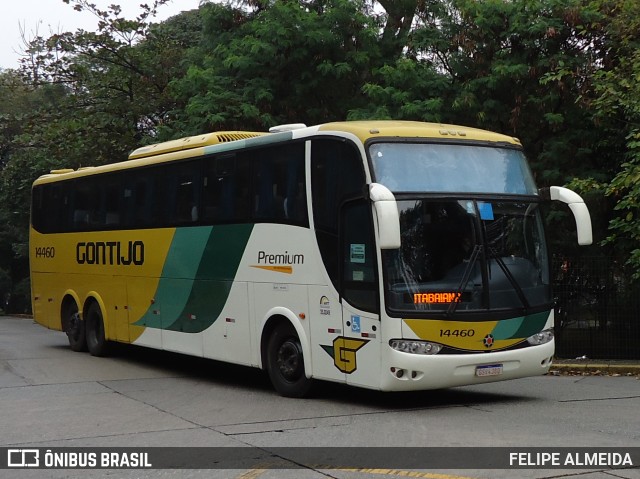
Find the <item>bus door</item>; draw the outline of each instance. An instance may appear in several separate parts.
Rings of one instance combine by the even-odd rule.
[[[359,150],[351,142],[335,138],[318,138],[311,141],[311,194],[315,234],[327,281],[325,285],[313,285],[309,287],[311,337],[313,370],[314,377],[356,383],[369,374],[377,374],[376,369],[379,362],[379,334],[374,329],[379,330],[375,286],[377,282],[370,207],[364,199],[352,200],[361,197],[366,183],[362,160]],[[375,381],[361,380],[369,386],[379,382],[377,375]],[[369,355],[366,361],[361,361],[362,355]]]
[[[342,259],[341,264],[341,294],[343,333],[342,342],[338,346],[337,362],[347,376],[347,384],[361,385],[370,387],[379,383],[380,367],[380,345],[381,337],[379,309],[377,259],[373,229],[372,213],[370,203],[362,198],[344,203],[341,208],[341,221],[340,230]]]

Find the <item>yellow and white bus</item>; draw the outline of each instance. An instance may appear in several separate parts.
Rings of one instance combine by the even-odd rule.
[[[588,210],[578,195],[561,187],[538,192],[518,139],[462,126],[396,121],[334,122],[317,126],[284,125],[265,132],[218,132],[138,148],[123,162],[98,167],[54,171],[34,181],[30,243],[33,313],[38,324],[67,333],[71,349],[101,356],[114,341],[183,353],[265,369],[279,394],[296,397],[306,394],[314,378],[385,391],[432,389],[540,375],[548,371],[554,354],[553,315],[548,256],[540,210],[541,203],[552,198],[568,203],[575,216],[579,244],[591,243],[591,225]]]

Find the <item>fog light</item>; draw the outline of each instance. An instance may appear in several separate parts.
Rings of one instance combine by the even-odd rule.
[[[431,355],[438,354],[442,348],[441,344],[423,341],[399,339],[393,339],[389,341],[389,346],[395,350],[412,354]]]
[[[533,335],[527,338],[528,343],[532,345],[539,345],[547,343],[554,339],[554,333],[553,329],[547,329]]]

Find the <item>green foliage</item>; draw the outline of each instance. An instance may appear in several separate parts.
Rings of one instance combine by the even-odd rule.
[[[640,62],[640,4],[632,0],[594,0],[593,5],[605,13],[601,27],[609,41],[605,67],[594,73],[594,86],[597,96],[590,105],[594,116],[599,125],[607,126],[612,136],[617,139],[617,156],[615,173],[607,185],[605,193],[614,205],[609,226],[609,234],[603,243],[612,247],[627,260],[626,264],[630,267],[634,278],[640,280]]]
[[[370,100],[367,105],[351,111],[348,118],[353,119],[375,118],[382,119],[405,119],[438,122],[447,117],[446,108],[447,104],[448,82],[444,76],[439,74],[426,62],[420,62],[401,57],[394,65],[386,65],[375,71],[375,77],[385,79],[380,83],[366,83],[363,88],[363,92]],[[422,92],[428,92],[427,96]]]
[[[76,31],[59,33],[48,38],[36,37],[31,41],[19,71],[0,72],[0,217],[3,221],[4,231],[0,238],[0,247],[12,277],[13,298],[21,298],[16,288],[25,288],[23,279],[28,275],[28,253],[27,242],[29,216],[30,186],[37,177],[56,168],[74,168],[104,164],[126,159],[128,152],[152,135],[165,120],[167,111],[176,107],[175,99],[168,92],[168,84],[171,79],[184,73],[184,53],[198,43],[201,24],[199,17],[192,12],[156,25],[149,22],[156,8],[167,0],[157,0],[150,6],[142,4],[139,16],[133,20],[122,18],[120,6],[114,5],[103,11],[85,0],[64,0],[78,10],[88,10],[100,19],[97,32]],[[26,294],[27,301],[15,299],[15,307],[22,309],[29,302]]]
[[[346,117],[349,106],[364,103],[361,87],[379,56],[377,44],[377,22],[363,13],[364,6],[360,1],[333,0],[306,5],[296,2],[275,2],[268,7],[253,13],[218,4],[208,4],[203,10],[205,28],[200,61],[191,67],[184,78],[176,79],[172,86],[175,94],[187,102],[184,111],[176,111],[173,126],[162,131],[164,136],[171,137],[219,129],[264,129],[277,123],[300,121],[312,124]]]

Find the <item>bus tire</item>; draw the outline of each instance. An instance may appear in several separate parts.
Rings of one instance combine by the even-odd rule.
[[[86,337],[86,341],[88,349],[91,355],[96,356],[103,356],[108,355],[109,343],[105,338],[105,332],[103,316],[99,305],[97,302],[93,301],[87,310],[85,319]]]
[[[305,372],[302,346],[293,326],[288,323],[283,323],[275,327],[269,338],[267,349],[267,368],[269,376],[275,390],[282,396],[296,398],[304,397],[309,391],[313,381],[305,376]]]
[[[62,329],[67,335],[70,347],[72,351],[79,352],[87,351],[87,346],[85,330],[85,322],[81,317],[77,303],[71,299],[64,310],[62,317]]]

